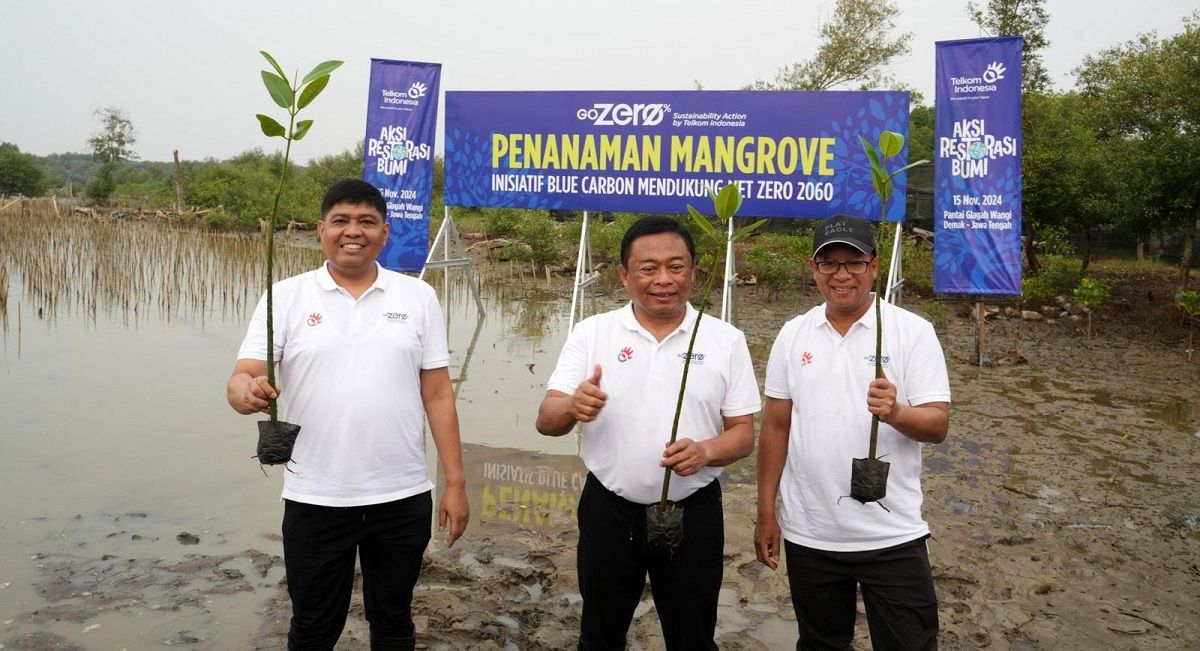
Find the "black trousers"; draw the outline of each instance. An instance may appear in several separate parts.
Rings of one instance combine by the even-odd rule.
[[[293,611],[288,639],[288,650],[332,650],[344,627],[351,599],[356,553],[361,564],[365,613],[370,626],[372,649],[413,649],[415,632],[411,614],[412,595],[420,570],[424,551],[431,537],[432,501],[430,491],[400,500],[359,507],[326,507],[286,500],[282,530],[287,583]]]
[[[595,477],[589,474],[578,505],[579,540],[577,554],[577,569],[583,604],[579,649],[625,649],[627,632],[644,589],[648,572],[655,606],[659,616],[667,649],[692,650],[717,649],[714,642],[718,597],[722,579],[724,536],[720,485],[716,480],[680,502],[684,509],[682,542],[670,559],[651,553],[646,536],[646,506],[628,501],[607,490]]]
[[[787,569],[791,593],[799,630],[798,650],[850,650],[856,616],[856,584],[861,587],[873,648],[888,650],[924,650],[937,648],[938,621],[937,600],[931,574],[925,537],[889,548],[859,552],[828,552],[785,542]]]

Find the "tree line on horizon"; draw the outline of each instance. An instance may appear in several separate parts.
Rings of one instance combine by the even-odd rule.
[[[1183,18],[1183,32],[1163,39],[1152,33],[1089,55],[1074,72],[1074,88],[1054,91],[1041,56],[1049,44],[1044,34],[1050,16],[1042,0],[988,0],[984,6],[969,1],[965,8],[985,36],[1023,35],[1025,42],[1023,80],[1023,115],[1024,235],[1028,241],[1064,241],[1067,234],[1078,236],[1082,267],[1087,270],[1096,234],[1118,233],[1141,242],[1155,234],[1183,234],[1182,271],[1190,264],[1200,210],[1200,179],[1187,164],[1189,154],[1200,150],[1200,76],[1194,62],[1200,59],[1200,11]],[[132,160],[133,129],[119,108],[99,112],[102,130],[88,141],[92,152],[30,156],[9,143],[0,143],[0,194],[40,195],[52,188],[103,203],[111,200],[151,208],[168,208],[176,206],[173,163]],[[904,88],[886,73],[889,63],[910,51],[911,33],[897,32],[898,3],[894,0],[836,0],[831,16],[820,26],[817,52],[809,59],[781,67],[772,81],[757,80],[744,87],[753,90],[800,90]],[[214,227],[255,228],[265,214],[283,156],[255,148],[224,160],[182,161],[179,172],[184,205],[209,212],[206,221]],[[362,176],[362,144],[288,169],[291,182],[281,200],[281,216],[288,221],[312,222],[324,188],[338,178]],[[914,93],[909,135],[909,160],[934,159],[934,108]],[[932,166],[911,172],[909,186],[932,188]],[[1029,268],[1036,273],[1039,261],[1029,246]],[[436,160],[435,184],[441,186],[441,159]],[[440,206],[440,187],[435,189],[434,203]]]

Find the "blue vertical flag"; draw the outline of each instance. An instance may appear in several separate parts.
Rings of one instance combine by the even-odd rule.
[[[1021,68],[1023,40],[1020,36],[938,42],[936,48],[935,199],[934,292],[980,295],[1020,295],[1022,250],[1021,233],[1022,176],[1021,167]]]
[[[386,268],[399,271],[418,271],[423,267],[428,251],[430,207],[432,196],[434,142],[439,90],[440,64],[372,59],[364,152],[363,179],[380,190],[387,203],[387,221],[391,232],[378,260]]]

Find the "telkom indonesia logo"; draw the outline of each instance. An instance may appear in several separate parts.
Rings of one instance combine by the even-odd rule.
[[[655,126],[661,124],[667,113],[671,113],[671,105],[662,103],[642,104],[641,103],[629,104],[596,103],[589,107],[577,109],[577,118],[582,121],[590,121],[597,126]]]
[[[322,314],[314,312],[310,314],[307,320],[307,324],[309,327],[319,325],[322,321]]]
[[[990,84],[996,82],[1005,78],[1006,67],[1001,62],[997,61],[994,61],[989,64],[982,75],[983,81]]]
[[[411,85],[407,92],[408,96],[413,99],[418,99],[425,96],[427,94],[428,90],[427,86],[418,80]]]
[[[633,355],[634,351],[630,346],[622,348],[617,357],[618,361],[623,363],[631,359]]]

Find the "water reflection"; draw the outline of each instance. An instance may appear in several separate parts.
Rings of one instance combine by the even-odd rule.
[[[49,567],[37,558],[66,555],[86,565],[103,555],[118,564],[134,558],[177,558],[183,554],[220,555],[252,550],[279,555],[279,468],[265,479],[254,461],[254,420],[234,414],[224,402],[224,384],[261,288],[263,247],[260,236],[212,234],[169,225],[48,215],[19,216],[0,212],[0,317],[7,325],[0,361],[0,439],[6,444],[0,462],[0,570],[6,603],[18,615],[46,606],[37,588]],[[533,429],[536,411],[566,331],[570,291],[547,291],[543,278],[482,284],[482,312],[468,290],[466,270],[455,269],[429,277],[443,303],[448,325],[452,377],[457,388],[474,524],[497,532],[531,528],[571,529],[582,469],[576,434],[547,439]],[[259,617],[249,597],[217,603],[197,599],[138,618],[115,612],[87,636],[98,648],[138,639],[147,647],[196,626],[215,632],[228,648],[249,648]],[[278,247],[279,278],[315,268],[322,260],[316,248]],[[70,621],[33,623],[20,619],[5,631],[5,638],[45,630],[78,641],[81,627]],[[200,538],[196,547],[181,547],[176,539],[184,531]],[[206,581],[203,571],[187,580]]]
[[[238,432],[238,461],[249,454],[252,424],[229,413],[220,390],[263,282],[263,241],[257,234],[215,234],[159,223],[55,214],[48,207],[30,214],[0,213],[0,302],[8,373],[0,382],[6,414],[3,424],[11,452],[24,450],[41,475],[83,487],[84,477],[70,470],[88,462],[74,456],[68,443],[70,431],[87,432],[90,443],[79,448],[106,458],[99,466],[121,477],[156,476],[169,484],[189,462],[169,454],[184,448],[210,457],[203,440],[172,445],[171,438],[191,429]],[[484,282],[476,303],[467,279],[479,269],[433,270],[427,280],[438,290],[445,313],[466,458],[474,479],[493,481],[487,459],[533,453],[538,466],[570,474],[578,471],[578,434],[555,438],[541,437],[534,429],[537,408],[567,331],[569,290],[551,291],[540,276]],[[318,248],[277,246],[278,279],[315,268],[323,259]],[[508,501],[538,503],[540,496],[517,493],[518,481],[472,497],[479,512],[494,511],[502,521]],[[584,294],[585,314],[612,307],[597,303],[595,288]],[[149,474],[143,463],[147,448],[165,456]],[[221,462],[222,471],[240,476],[251,465]],[[131,453],[120,459],[106,453],[126,449]],[[182,413],[192,422],[177,424]]]
[[[463,452],[472,520],[491,530],[498,528],[536,528],[557,529],[574,528],[579,495],[586,477],[586,469],[576,454],[560,455],[532,452],[525,450],[466,444]],[[439,485],[444,485],[444,477],[439,472]]]
[[[202,326],[211,317],[240,319],[255,304],[263,289],[265,246],[260,234],[214,234],[157,222],[130,219],[81,217],[69,214],[57,218],[47,202],[42,202],[26,217],[15,211],[0,212],[0,241],[5,242],[0,275],[0,310],[7,325],[10,310],[24,308],[26,313],[55,324],[61,317],[73,317],[95,328],[104,320],[135,329],[153,317],[164,321],[195,320]],[[282,278],[314,268],[323,260],[319,249],[279,247],[276,259],[276,278]],[[8,270],[18,279],[19,292],[15,306],[9,298]]]

